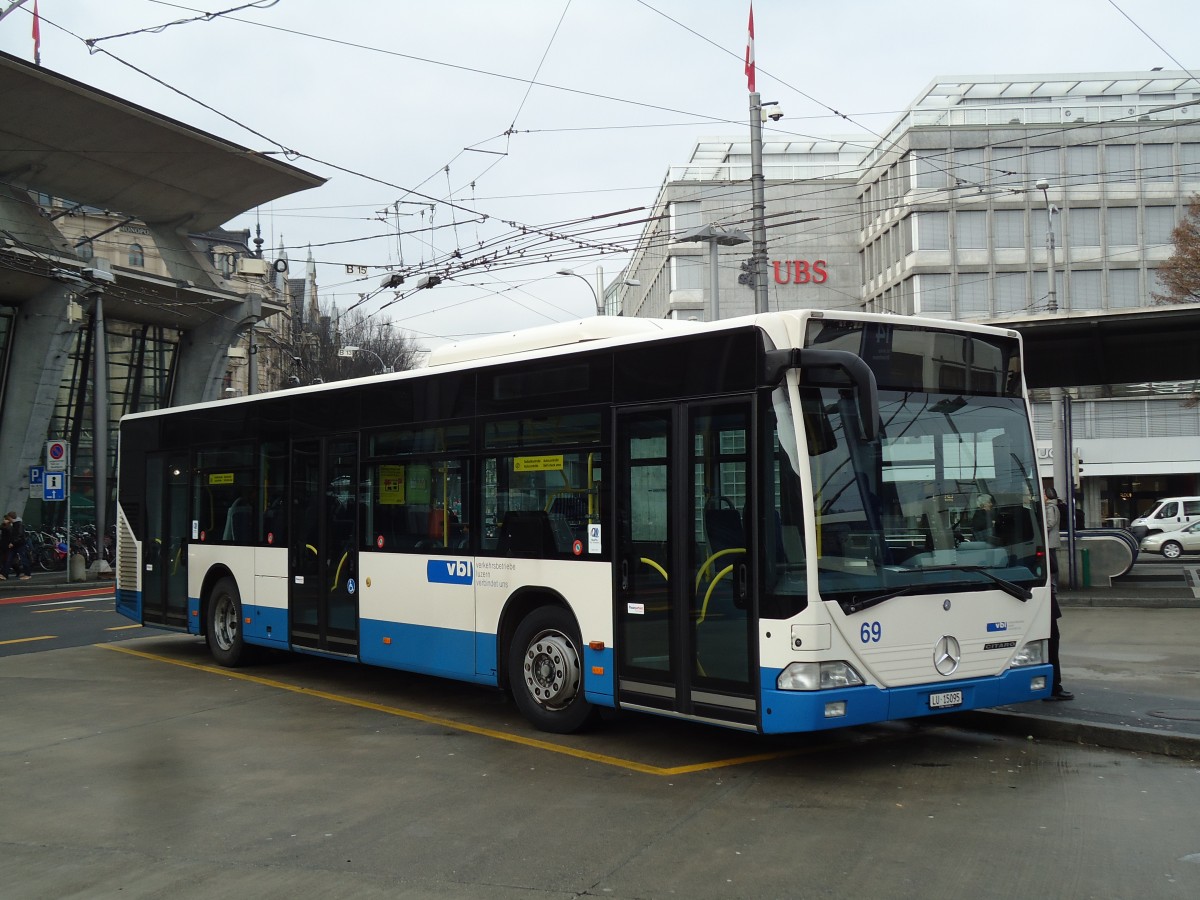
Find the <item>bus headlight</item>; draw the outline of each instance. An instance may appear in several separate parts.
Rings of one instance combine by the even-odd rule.
[[[1048,640],[1036,640],[1027,643],[1019,652],[1015,654],[1009,664],[1009,668],[1016,668],[1044,664],[1048,658]]]
[[[778,690],[799,691],[812,691],[863,685],[864,681],[854,668],[844,661],[832,661],[828,662],[792,662],[778,675],[777,686]]]

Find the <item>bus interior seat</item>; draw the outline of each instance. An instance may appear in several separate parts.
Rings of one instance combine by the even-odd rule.
[[[549,515],[543,510],[514,510],[506,513],[501,524],[497,547],[498,552],[505,555],[537,557],[542,556],[553,556],[557,553],[556,544]]]
[[[705,531],[712,554],[727,549],[745,548],[745,538],[740,514],[735,508],[710,503],[704,510]]]
[[[579,495],[556,496],[551,503],[548,511],[551,516],[560,516],[569,521],[577,521],[586,518],[586,502],[584,497]]]

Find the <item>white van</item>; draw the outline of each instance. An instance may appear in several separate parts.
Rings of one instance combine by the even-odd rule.
[[[1159,500],[1153,508],[1131,522],[1129,529],[1139,541],[1147,535],[1162,532],[1175,531],[1200,520],[1200,496],[1166,498]]]

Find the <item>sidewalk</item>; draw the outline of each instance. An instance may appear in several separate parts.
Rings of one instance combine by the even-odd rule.
[[[990,710],[950,714],[949,719],[982,730],[1200,760],[1200,601],[1187,586],[1160,589],[1068,591],[1060,592],[1064,686],[1076,695],[1074,701],[1022,703]],[[112,579],[68,583],[65,572],[39,572],[26,582],[14,578],[0,583],[0,604],[13,602],[24,596],[112,591]]]
[[[1073,701],[1056,702],[1038,701],[960,715],[974,727],[1042,739],[1074,742],[1200,760],[1200,604],[1187,588],[1173,591],[1138,592],[1138,596],[1118,596],[1119,591],[1060,593],[1064,687],[1076,695]]]

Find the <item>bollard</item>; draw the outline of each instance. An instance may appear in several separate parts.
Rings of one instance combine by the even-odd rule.
[[[71,554],[69,561],[69,581],[74,582],[83,582],[86,577],[86,561],[83,554]]]

